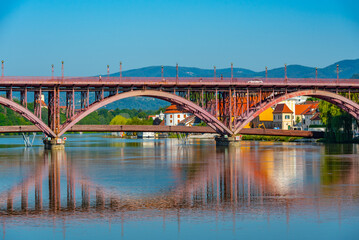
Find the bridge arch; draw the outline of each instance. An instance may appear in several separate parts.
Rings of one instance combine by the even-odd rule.
[[[33,113],[31,111],[17,103],[9,99],[2,97],[0,97],[0,105],[4,106],[18,113],[27,119],[36,126],[43,132],[47,135],[51,137],[55,137],[56,135],[46,124]]]
[[[77,114],[73,116],[72,121],[67,122],[62,125],[61,130],[58,136],[62,135],[78,122],[85,117],[96,110],[109,104],[116,101],[127,98],[132,97],[140,96],[145,97],[151,97],[167,101],[180,106],[184,109],[190,112],[208,124],[212,128],[219,133],[222,134],[232,135],[234,133],[226,127],[223,123],[210,113],[205,110],[201,107],[194,103],[184,98],[174,94],[162,91],[148,90],[137,90],[135,91],[130,91],[117,94],[106,98],[89,106],[86,110],[82,111]]]
[[[237,125],[234,134],[238,134],[244,127],[258,116],[263,112],[269,108],[279,103],[288,99],[300,96],[304,96],[313,97],[326,101],[335,105],[352,115],[355,119],[359,120],[359,104],[345,97],[335,93],[327,91],[319,90],[301,90],[303,91],[298,91],[280,95],[275,97],[273,100],[268,99],[268,101],[261,105],[259,110],[255,111],[244,121]]]

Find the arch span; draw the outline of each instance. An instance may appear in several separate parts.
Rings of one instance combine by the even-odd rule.
[[[18,113],[27,119],[40,129],[40,130],[46,134],[51,137],[55,137],[56,135],[46,124],[33,113],[29,110],[17,103],[9,99],[2,97],[0,97],[0,105],[2,105]]]
[[[102,107],[119,100],[131,97],[142,96],[147,97],[151,97],[167,101],[175,104],[180,106],[186,110],[192,113],[206,123],[212,128],[221,134],[227,134],[232,136],[233,132],[229,130],[226,126],[213,115],[194,103],[184,98],[171,93],[161,91],[149,90],[139,90],[135,91],[132,91],[120,93],[116,95],[110,96],[98,102],[96,102],[91,105],[85,110],[79,113],[74,116],[72,121],[66,122],[62,127],[60,132],[58,136],[62,135],[78,122],[89,114]]]
[[[359,120],[359,104],[345,97],[335,93],[326,91],[318,90],[304,90],[302,91],[298,91],[279,96],[260,107],[260,109],[252,113],[245,121],[241,122],[239,126],[236,127],[234,134],[238,134],[240,130],[241,130],[249,123],[261,113],[279,103],[288,99],[300,96],[305,96],[314,97],[331,103],[337,106],[352,115],[355,119]]]

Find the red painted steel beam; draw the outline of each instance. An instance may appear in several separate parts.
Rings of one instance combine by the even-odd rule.
[[[288,94],[282,95],[269,102],[264,106],[255,112],[244,121],[237,125],[234,134],[238,134],[244,127],[263,112],[269,108],[279,103],[288,99],[300,96],[308,96],[317,98],[325,100],[330,102],[342,108],[346,111],[348,110],[343,107],[343,104],[339,104],[333,100],[338,100],[352,107],[356,111],[348,111],[354,118],[358,119],[359,104],[352,101],[347,98],[332,92],[325,91],[319,90],[306,90],[302,91],[293,92]]]
[[[22,116],[24,117],[34,124],[43,132],[49,136],[53,137],[56,136],[54,132],[40,119],[33,113],[31,111],[11,100],[3,97],[0,97],[0,105],[7,107],[18,113]]]
[[[231,135],[232,131],[229,130],[223,123],[210,113],[205,110],[201,107],[194,103],[186,99],[171,93],[166,92],[162,91],[148,90],[140,90],[136,91],[131,91],[122,93],[112,96],[106,98],[89,106],[86,110],[80,112],[74,116],[72,121],[64,124],[58,136],[60,136],[66,132],[78,122],[89,114],[93,112],[98,109],[118,100],[138,96],[144,96],[151,97],[164,100],[181,106],[198,117],[205,122],[215,130],[220,133],[225,134]]]
[[[150,125],[75,125],[69,129],[69,132],[170,132],[193,133],[216,133],[216,131],[209,127],[199,126],[194,126],[190,127],[184,126],[172,126]],[[238,134],[245,135],[254,135],[277,136],[306,137],[307,138],[320,138],[324,137],[324,132],[317,132],[294,130],[287,130],[265,129],[246,128],[241,130]],[[37,126],[31,125],[25,125],[21,126],[0,126],[0,133],[9,133],[32,132],[41,132]]]

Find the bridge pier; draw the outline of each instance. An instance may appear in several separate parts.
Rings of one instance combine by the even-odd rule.
[[[65,148],[65,140],[64,140],[61,138],[54,138],[48,137],[49,138],[45,138],[43,141],[45,149],[52,150],[61,150]]]
[[[222,135],[215,137],[216,145],[219,146],[228,146],[232,143],[240,142],[241,138],[238,136],[233,136]]]

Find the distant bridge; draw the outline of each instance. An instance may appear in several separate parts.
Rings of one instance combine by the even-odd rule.
[[[216,131],[210,127],[202,126],[193,126],[189,127],[185,126],[172,126],[150,125],[75,125],[68,130],[70,132],[164,132],[187,133],[216,133]],[[310,138],[324,138],[324,132],[311,131],[291,130],[263,129],[249,128],[244,128],[238,134],[245,135],[254,135],[277,136],[301,137]],[[22,126],[0,126],[0,133],[10,133],[33,132],[40,132],[37,126],[31,125],[24,125]]]

